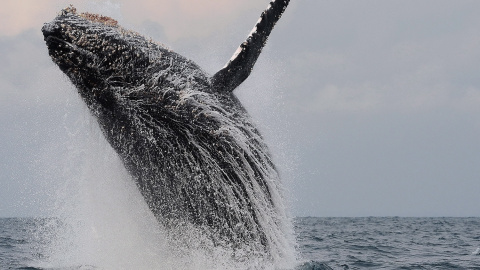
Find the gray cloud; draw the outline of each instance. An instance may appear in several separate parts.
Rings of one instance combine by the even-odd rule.
[[[293,55],[288,59],[293,70],[300,70],[292,81],[292,85],[301,85],[326,102],[330,102],[328,107],[323,102],[310,104],[320,110],[331,109],[338,105],[338,110],[363,108],[369,110],[380,106],[402,110],[423,107],[452,106],[465,100],[465,95],[476,95],[479,83],[478,76],[480,55],[478,51],[479,38],[475,33],[480,25],[480,21],[470,10],[479,7],[474,2],[464,1],[460,4],[456,3],[422,1],[422,3],[369,1],[360,3],[353,3],[348,1],[328,2],[311,2],[307,1],[297,7],[296,12],[302,11],[301,15],[293,16],[287,30],[289,34],[280,36],[274,46],[285,45],[280,48],[283,53]],[[310,95],[299,104],[316,102]]]

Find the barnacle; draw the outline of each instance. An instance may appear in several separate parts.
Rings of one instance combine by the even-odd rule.
[[[118,25],[118,21],[115,20],[110,17],[101,15],[85,12],[80,14],[79,15],[83,18],[84,18],[93,22],[97,22],[102,23],[109,26],[116,26]]]

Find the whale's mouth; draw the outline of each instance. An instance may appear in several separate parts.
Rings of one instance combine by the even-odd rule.
[[[42,30],[49,54],[52,59],[59,67],[72,81],[81,91],[85,93],[90,92],[94,89],[103,89],[105,85],[99,74],[97,65],[98,61],[98,57],[92,52],[79,46],[66,35],[58,22],[52,22],[44,25]]]
[[[59,38],[54,36],[49,36],[45,38],[45,40],[48,47],[49,54],[55,63],[65,72],[67,72],[75,70],[86,65],[88,61],[88,55],[92,53],[77,47],[77,46]]]
[[[44,39],[48,48],[49,54],[53,60],[64,72],[73,71],[86,66],[90,63],[93,63],[96,56],[91,52],[85,49],[80,47],[73,43],[65,39],[60,27],[50,25],[46,24],[42,29],[44,35]]]
[[[62,34],[61,27],[54,23],[46,23],[42,28],[42,30],[47,47],[49,51],[49,54],[56,63],[60,64],[59,62],[60,58],[66,58],[63,56],[66,56],[73,51],[73,45],[65,40]]]

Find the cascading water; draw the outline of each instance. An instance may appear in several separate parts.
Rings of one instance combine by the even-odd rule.
[[[106,142],[93,119],[89,115],[73,89],[66,89],[68,100],[74,100],[68,106],[64,122],[65,133],[68,138],[57,141],[57,145],[47,150],[44,156],[48,161],[48,173],[54,174],[55,181],[54,190],[47,191],[50,195],[56,197],[56,202],[50,211],[51,219],[39,228],[40,233],[48,236],[42,252],[43,258],[38,265],[42,268],[53,269],[91,267],[95,269],[173,269],[168,266],[166,243],[162,229],[145,203],[117,155]]]
[[[41,247],[42,259],[35,265],[43,269],[285,269],[280,265],[272,265],[260,260],[236,261],[229,256],[230,251],[220,247],[213,251],[205,246],[206,241],[196,234],[194,230],[183,232],[184,236],[183,240],[188,240],[189,250],[185,250],[184,245],[173,247],[166,237],[166,233],[151,212],[118,156],[105,140],[95,120],[90,115],[76,94],[72,91],[68,95],[72,103],[67,105],[69,113],[65,117],[64,126],[68,139],[46,153],[45,158],[56,161],[48,171],[56,174],[57,181],[56,190],[50,191],[51,196],[56,196],[56,206],[49,212],[55,217],[38,228],[47,240],[45,246]],[[285,267],[289,267],[291,262],[284,261]]]
[[[291,269],[294,259],[294,249],[283,253],[290,253],[291,257],[275,265],[257,259],[237,261],[229,256],[230,250],[225,250],[223,246],[213,250],[205,245],[206,241],[196,234],[194,230],[183,232],[183,240],[188,242],[189,250],[184,249],[184,243],[180,246],[172,246],[167,239],[165,230],[154,217],[118,156],[104,138],[94,118],[90,114],[72,88],[66,90],[69,104],[65,105],[67,113],[63,125],[68,138],[46,153],[45,158],[54,162],[48,172],[56,174],[57,182],[56,189],[49,193],[56,198],[56,205],[50,212],[55,218],[43,224],[38,230],[49,237],[46,246],[41,247],[43,256],[37,266],[46,269],[208,269]]]

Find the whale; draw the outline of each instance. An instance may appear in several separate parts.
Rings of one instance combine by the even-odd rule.
[[[69,79],[97,122],[105,138],[118,155],[156,219],[165,229],[171,242],[182,241],[195,235],[201,237],[208,247],[228,247],[234,256],[263,256],[273,259],[284,256],[285,246],[290,245],[288,233],[291,227],[285,200],[285,193],[280,176],[266,143],[251,117],[233,92],[249,76],[273,28],[289,4],[289,0],[274,0],[269,3],[252,30],[223,68],[211,76],[193,62],[164,45],[138,33],[121,27],[115,19],[106,16],[85,12],[80,14],[73,5],[65,8],[50,22],[44,24],[42,30],[50,58]]]

